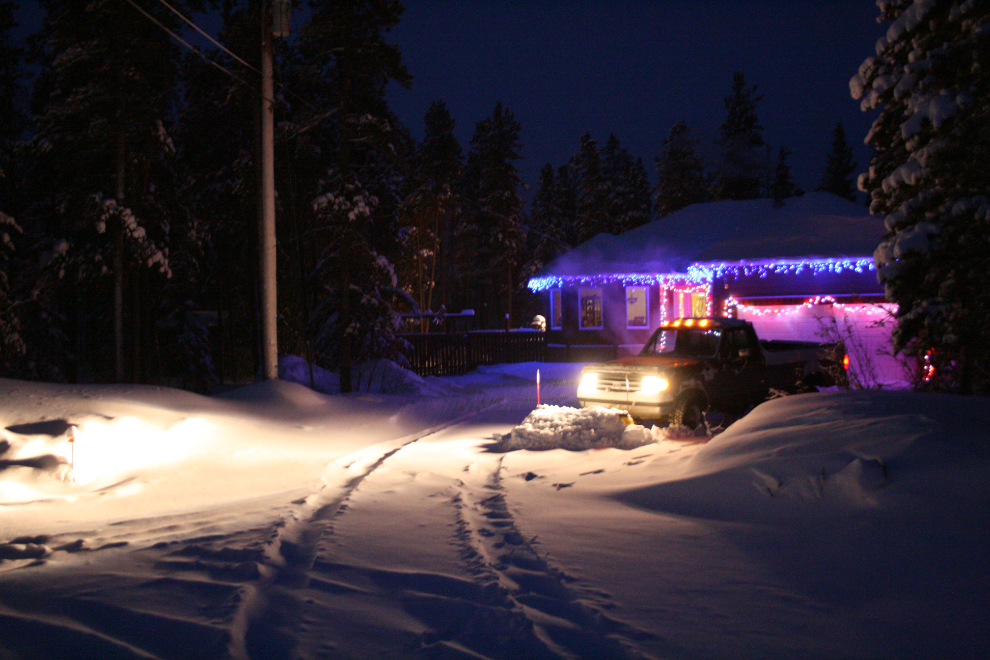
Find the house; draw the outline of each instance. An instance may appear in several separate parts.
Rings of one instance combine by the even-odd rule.
[[[889,329],[873,327],[890,312],[877,279],[872,255],[884,230],[882,218],[869,215],[865,207],[822,191],[785,200],[778,208],[771,199],[714,202],[693,205],[620,235],[600,234],[548,264],[528,281],[528,288],[541,294],[549,344],[566,347],[569,354],[609,345],[615,354],[633,354],[664,319],[684,316],[727,316],[751,320],[762,338],[821,340],[824,334],[847,326],[862,337],[871,351],[889,340]]]

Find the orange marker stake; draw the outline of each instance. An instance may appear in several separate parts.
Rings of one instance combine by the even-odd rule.
[[[537,402],[538,408],[541,404],[541,400],[540,377],[540,371],[538,368],[536,376],[537,396]]]

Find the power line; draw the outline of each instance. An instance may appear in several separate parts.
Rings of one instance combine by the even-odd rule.
[[[166,32],[180,43],[199,56],[203,60],[254,91],[260,96],[263,96],[260,90],[202,53],[199,49],[193,46],[180,37],[150,14],[139,6],[132,0],[125,0],[138,11]],[[166,7],[211,42],[238,62],[260,76],[261,72],[257,68],[248,63],[217,41],[170,5],[164,0],[158,0]],[[314,110],[319,110],[319,107],[315,104],[289,89],[283,83],[275,83],[280,90],[294,97]],[[273,99],[268,100],[274,104]]]
[[[216,46],[229,55],[236,61],[251,70],[260,75],[262,74],[258,69],[247,62],[231,51],[203,30],[191,20],[186,17],[164,0],[158,1],[166,7],[182,20]]]
[[[132,0],[126,0],[126,2],[136,9],[140,13],[166,32],[177,41],[196,54],[205,61],[240,83],[251,89],[261,96],[261,91],[221,65],[207,57],[196,48],[183,39],[138,5]],[[275,102],[271,99],[266,99],[270,102]]]

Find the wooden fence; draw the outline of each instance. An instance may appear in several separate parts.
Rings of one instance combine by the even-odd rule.
[[[472,332],[448,333],[401,334],[401,338],[407,341],[411,347],[406,353],[412,370],[422,376],[428,375],[441,376],[464,374],[480,365],[534,361],[541,362],[546,360],[547,349],[546,332],[473,331]]]

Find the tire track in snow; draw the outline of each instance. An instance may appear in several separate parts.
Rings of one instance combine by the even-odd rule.
[[[459,646],[481,645],[474,650],[484,655],[493,649],[485,648],[488,638],[500,639],[502,647],[519,647],[527,657],[574,658],[635,658],[646,657],[636,648],[635,640],[653,639],[652,635],[607,617],[602,610],[612,605],[599,594],[582,594],[574,578],[552,565],[537,551],[535,538],[526,538],[517,526],[507,503],[507,493],[501,480],[502,456],[479,460],[466,469],[468,482],[457,481],[451,502],[457,513],[456,537],[461,549],[461,559],[489,596],[502,616],[475,617],[469,627],[452,636]],[[506,643],[505,632],[512,631],[516,638]]]
[[[323,479],[328,483],[316,493],[298,502],[299,507],[291,512],[276,525],[264,550],[264,563],[259,568],[261,578],[257,583],[244,586],[239,608],[231,623],[230,656],[238,660],[258,660],[271,658],[292,657],[296,644],[295,636],[286,631],[293,626],[292,617],[285,616],[287,610],[299,610],[287,590],[307,586],[309,579],[307,573],[313,566],[320,541],[334,520],[346,510],[346,503],[359,486],[387,460],[408,445],[446,429],[462,424],[505,403],[504,399],[462,416],[408,436],[368,447],[336,460],[328,466]]]

